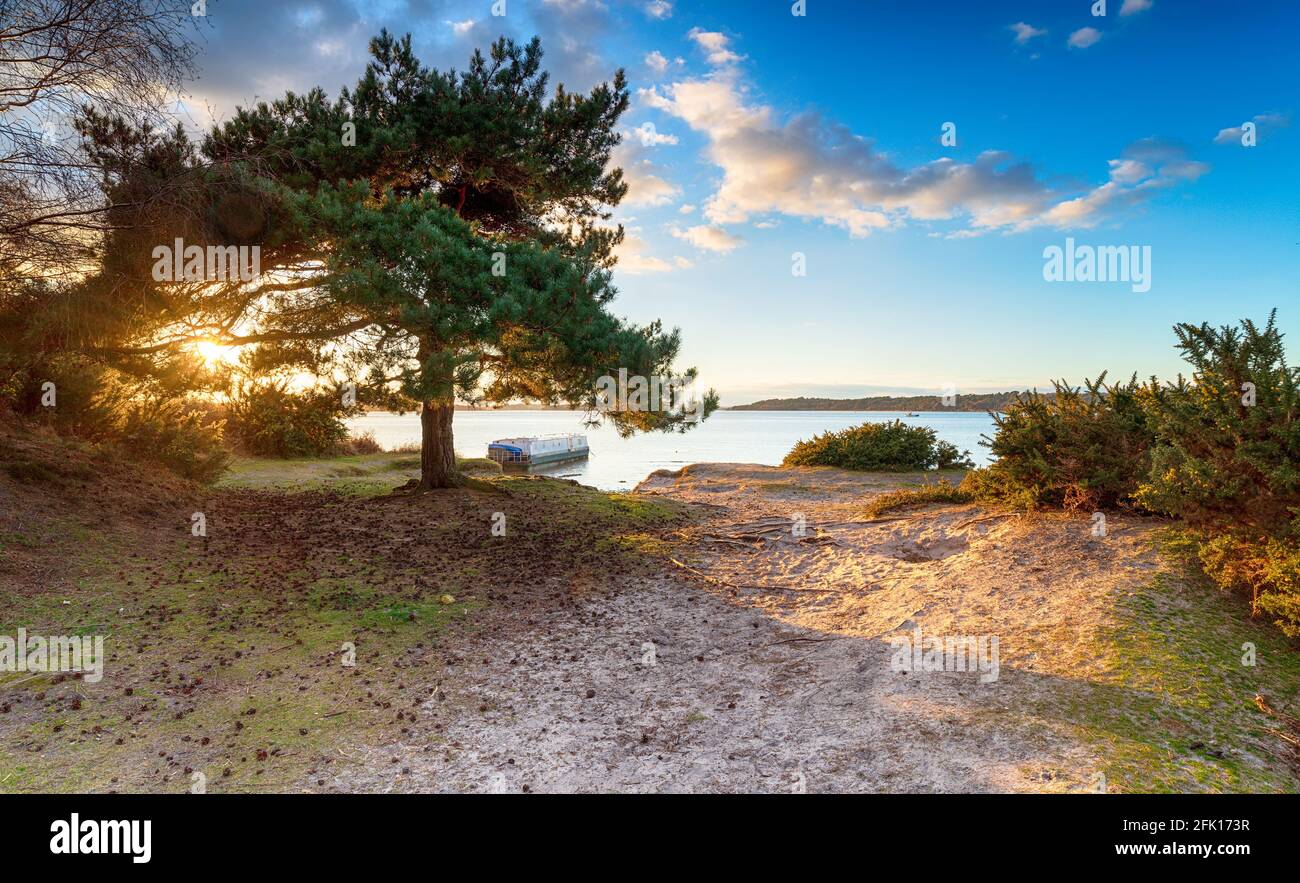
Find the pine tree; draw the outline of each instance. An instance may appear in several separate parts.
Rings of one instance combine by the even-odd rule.
[[[620,170],[608,168],[610,152],[618,142],[617,121],[629,103],[623,73],[583,97],[558,88],[547,101],[540,43],[499,40],[487,58],[476,52],[466,72],[426,70],[413,55],[409,36],[398,40],[385,32],[371,41],[372,61],[357,86],[330,103],[320,89],[243,110],[207,138],[203,150],[210,163],[246,176],[246,186],[274,196],[266,242],[275,257],[270,268],[282,281],[241,341],[320,343],[351,334],[354,364],[391,407],[419,407],[422,421],[422,489],[457,484],[452,431],[455,401],[525,399],[595,408],[595,380],[603,374],[669,375],[680,344],[678,332],[626,324],[607,310],[616,293],[609,274],[623,230],[607,225],[611,210],[627,192]],[[686,430],[696,422],[686,412],[612,411],[606,415],[623,430]],[[717,406],[711,392],[700,403],[704,417]]]

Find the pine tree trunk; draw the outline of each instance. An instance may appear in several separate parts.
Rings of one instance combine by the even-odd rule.
[[[442,401],[423,401],[421,412],[422,440],[421,453],[421,472],[420,491],[456,487],[461,483],[455,460],[452,425],[454,413],[454,400]]]

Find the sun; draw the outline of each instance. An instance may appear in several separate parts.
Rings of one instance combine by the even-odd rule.
[[[198,341],[194,346],[196,352],[207,364],[209,368],[214,367],[221,363],[232,364],[237,361],[236,347],[225,346],[211,341]]]

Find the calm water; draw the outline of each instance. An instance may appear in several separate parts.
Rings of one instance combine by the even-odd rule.
[[[457,411],[453,427],[457,451],[461,456],[485,457],[489,442],[501,438],[585,431],[592,451],[588,461],[556,466],[536,473],[573,478],[584,484],[608,490],[629,490],[656,469],[677,469],[696,462],[733,462],[778,465],[796,442],[829,430],[841,430],[867,422],[881,422],[895,419],[935,429],[939,438],[971,451],[976,462],[987,462],[987,449],[978,446],[981,434],[993,435],[994,421],[985,413],[923,413],[913,418],[894,412],[746,412],[718,411],[696,428],[684,434],[644,434],[621,440],[612,428],[584,429],[581,413],[564,411]],[[354,433],[371,432],[385,450],[421,441],[418,415],[370,414],[348,422]]]

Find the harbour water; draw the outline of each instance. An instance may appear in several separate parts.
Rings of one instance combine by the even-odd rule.
[[[488,443],[499,438],[578,432],[587,433],[592,451],[588,460],[536,471],[543,474],[570,478],[605,490],[629,490],[656,469],[674,469],[700,461],[778,465],[797,441],[828,431],[837,431],[864,423],[900,419],[909,424],[934,428],[939,438],[970,452],[976,463],[988,462],[987,449],[979,444],[982,435],[993,435],[994,422],[986,413],[928,412],[911,417],[896,412],[748,411],[719,411],[689,432],[640,434],[623,440],[612,427],[585,428],[581,412],[512,410],[482,411],[461,410],[455,414],[454,431],[457,453],[467,457],[486,457]],[[420,426],[417,414],[371,413],[348,422],[354,434],[370,432],[384,449],[420,444]]]

